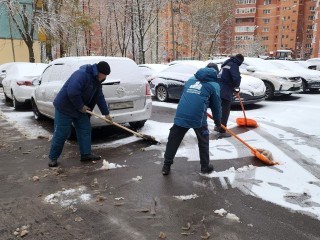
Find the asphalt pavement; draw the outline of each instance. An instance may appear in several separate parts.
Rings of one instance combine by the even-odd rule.
[[[199,174],[200,166],[198,162],[187,162],[186,158],[176,158],[170,176],[162,176],[161,171],[162,163],[157,156],[158,152],[150,150],[143,150],[151,144],[141,139],[120,145],[107,144],[117,139],[124,140],[131,135],[120,130],[112,128],[103,131],[103,136],[96,134],[97,141],[105,141],[105,147],[96,149],[95,153],[100,155],[107,161],[124,167],[107,170],[102,169],[102,161],[87,164],[79,162],[78,147],[75,141],[69,141],[64,149],[60,167],[53,169],[47,168],[47,157],[50,146],[50,138],[39,136],[35,139],[29,139],[16,129],[0,112],[0,222],[0,239],[51,239],[63,240],[77,239],[81,240],[106,239],[114,240],[130,239],[134,240],[177,239],[213,239],[244,240],[253,239],[265,240],[320,239],[319,221],[309,216],[293,212],[250,195],[246,195],[229,184],[222,186],[218,179],[208,178]],[[235,159],[214,163],[217,171],[239,164]],[[172,110],[155,107],[153,118],[166,114],[170,115]],[[242,164],[258,164],[253,157],[242,159]]]

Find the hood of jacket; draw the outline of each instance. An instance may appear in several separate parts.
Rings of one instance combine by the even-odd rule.
[[[95,77],[99,76],[98,75],[98,71],[97,64],[87,64],[82,66],[81,65],[80,69],[94,76]]]
[[[217,75],[216,71],[212,68],[209,68],[205,67],[207,68],[202,68],[197,71],[194,76],[197,80],[207,82],[217,82]]]
[[[228,64],[228,63],[232,61],[233,62],[237,64],[239,67],[243,62],[243,60],[236,56],[232,56],[234,57],[231,57],[222,64],[221,68]]]

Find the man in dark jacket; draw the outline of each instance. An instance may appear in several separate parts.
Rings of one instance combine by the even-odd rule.
[[[243,63],[244,59],[243,54],[238,54],[232,57],[227,60],[222,64],[221,69],[218,75],[218,78],[220,85],[221,90],[220,95],[221,95],[222,111],[221,124],[227,126],[228,119],[230,114],[230,110],[234,92],[239,92],[240,90],[241,77],[240,75],[239,66]],[[219,132],[219,138],[228,137],[232,136],[219,126],[214,129]]]
[[[219,84],[217,82],[217,74],[215,70],[211,68],[203,68],[195,72],[197,73],[185,83],[184,89],[178,105],[174,121],[174,125],[171,127],[164,157],[165,158],[162,170],[162,175],[168,175],[170,172],[171,166],[179,146],[185,135],[190,128],[193,128],[196,134],[198,141],[201,169],[201,173],[211,173],[213,170],[213,166],[209,162],[209,133],[207,121],[207,109],[210,108],[214,117],[216,126],[220,126],[221,111],[220,88]]]
[[[49,157],[49,167],[55,167],[59,165],[57,161],[62,152],[64,144],[68,137],[69,137],[72,125],[73,125],[76,131],[81,157],[80,161],[89,161],[100,160],[102,157],[91,154],[91,128],[90,119],[86,111],[93,109],[96,104],[97,104],[101,112],[108,120],[112,120],[109,114],[109,110],[102,91],[102,83],[110,73],[110,65],[106,62],[102,61],[97,64],[81,66],[78,70],[74,72],[66,82],[59,92],[54,101],[55,111],[54,126],[54,130]]]

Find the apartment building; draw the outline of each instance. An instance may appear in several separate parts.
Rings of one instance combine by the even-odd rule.
[[[240,50],[248,49],[246,47],[258,42],[263,47],[265,55],[274,56],[277,50],[282,49],[293,50],[293,57],[303,59],[316,56],[315,49],[315,34],[320,31],[314,31],[317,27],[315,20],[318,1],[312,0],[237,0],[235,12],[234,27],[234,48]]]

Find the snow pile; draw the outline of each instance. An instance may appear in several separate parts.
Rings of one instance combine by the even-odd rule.
[[[116,163],[110,163],[104,159],[103,162],[102,167],[98,169],[101,170],[108,170],[112,169],[125,167],[127,165],[120,165]]]
[[[218,210],[214,210],[214,213],[220,215],[218,216],[223,216],[221,217],[226,216],[224,217],[232,221],[240,222],[240,218],[236,216],[236,215],[232,213],[228,213],[225,209],[222,208]]]
[[[192,195],[187,195],[173,196],[176,198],[180,200],[184,200],[183,201],[197,198],[200,197],[196,194],[190,194]]]
[[[67,207],[80,203],[87,202],[91,200],[91,195],[87,193],[85,193],[86,189],[86,187],[85,186],[81,186],[75,189],[64,189],[66,190],[56,192],[45,197],[44,201],[50,204],[58,204],[62,207]]]

